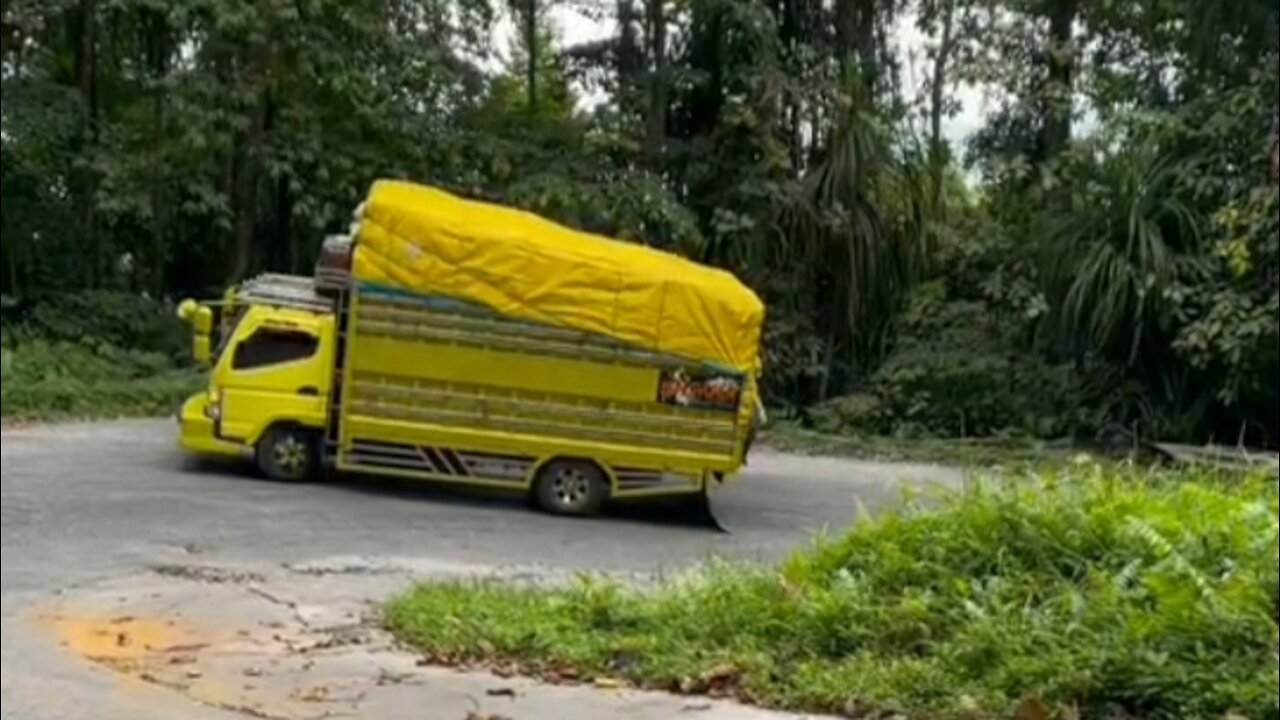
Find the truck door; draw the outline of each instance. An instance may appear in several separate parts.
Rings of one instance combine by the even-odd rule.
[[[322,327],[278,324],[268,321],[249,323],[236,332],[224,356],[219,385],[221,405],[219,435],[226,439],[252,443],[273,424],[286,423],[318,428],[324,427],[330,368],[330,344]]]

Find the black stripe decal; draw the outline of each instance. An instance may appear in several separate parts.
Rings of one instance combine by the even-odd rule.
[[[450,475],[454,474],[434,448],[427,447],[423,447],[422,451],[436,472],[443,474]]]
[[[452,468],[455,474],[463,476],[467,476],[470,474],[466,466],[452,450],[442,449],[440,452]]]

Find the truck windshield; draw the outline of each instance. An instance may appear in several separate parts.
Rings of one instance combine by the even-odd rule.
[[[212,366],[216,366],[226,350],[230,340],[234,335],[237,327],[244,316],[247,306],[241,305],[225,305],[220,308],[221,316],[217,325],[217,331],[219,335],[216,339],[216,349],[211,362]]]

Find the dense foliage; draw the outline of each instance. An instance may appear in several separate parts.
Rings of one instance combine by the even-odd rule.
[[[437,662],[489,664],[556,679],[614,678],[648,687],[732,695],[759,703],[857,718],[1142,718],[1178,720],[1278,717],[1277,612],[1277,499],[1274,475],[1242,481],[1197,473],[1152,476],[1132,469],[1103,470],[1086,464],[1036,477],[992,478],[943,499],[858,523],[842,537],[826,539],[774,569],[722,565],[641,592],[591,578],[568,588],[520,588],[494,583],[426,584],[391,605],[387,617],[390,627]]]
[[[171,308],[128,294],[95,291],[65,295],[39,302],[16,302],[6,299],[0,317],[3,321],[3,337],[0,341],[0,408],[6,420],[40,420],[162,415],[173,414],[184,399],[205,383],[188,361],[189,334]]]
[[[918,435],[1080,436],[1130,440],[1152,436],[1276,443],[1279,437],[1277,190],[1267,176],[1278,94],[1276,0],[1121,2],[1097,0],[622,0],[575,4],[614,32],[589,44],[558,37],[547,18],[564,0],[4,0],[0,16],[3,293],[24,298],[73,289],[120,291],[157,298],[208,292],[261,269],[305,271],[324,232],[340,230],[376,176],[408,177],[541,211],[573,225],[663,247],[730,268],[759,290],[769,304],[767,389],[772,404],[847,430]],[[961,145],[943,132],[974,83],[991,93],[985,125]],[[505,13],[515,19],[514,51],[501,61],[492,29]],[[895,41],[913,23],[927,40],[914,54]]]

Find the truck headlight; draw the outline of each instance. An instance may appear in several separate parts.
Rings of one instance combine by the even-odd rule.
[[[216,393],[211,393],[205,407],[205,416],[217,423],[221,418],[222,412],[220,395]]]

